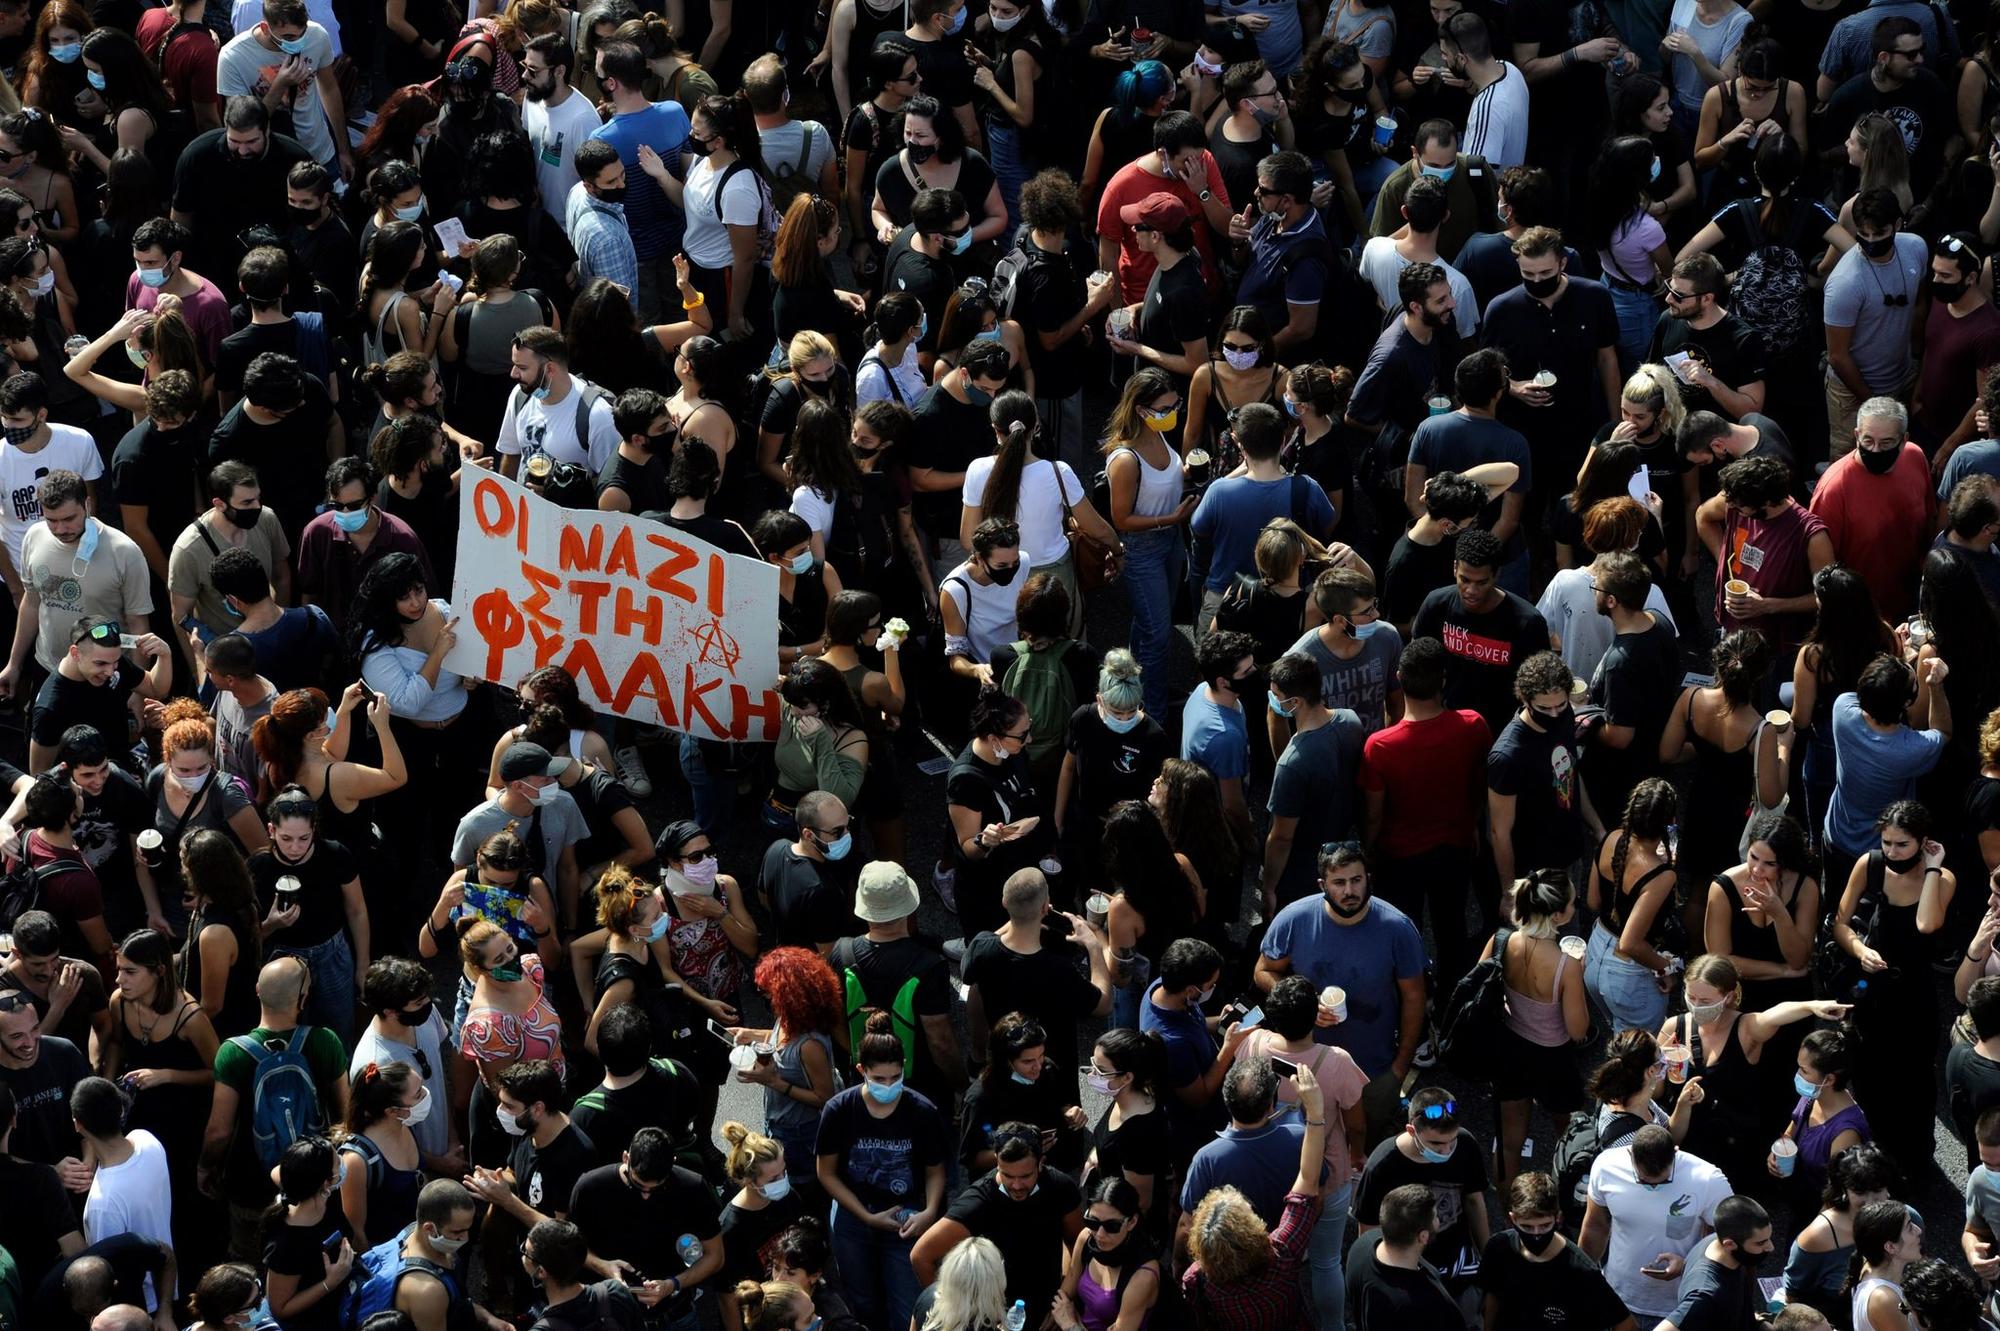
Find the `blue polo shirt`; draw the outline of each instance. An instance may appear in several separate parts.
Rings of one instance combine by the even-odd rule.
[[[1219,780],[1241,778],[1248,772],[1247,720],[1242,709],[1222,707],[1209,699],[1205,686],[1195,690],[1184,703],[1181,758],[1205,767]]]
[[[1289,960],[1293,973],[1307,977],[1318,990],[1336,984],[1346,991],[1349,1018],[1335,1026],[1314,1031],[1318,1042],[1344,1048],[1371,1079],[1387,1071],[1397,1052],[1401,1002],[1397,982],[1422,975],[1425,963],[1423,944],[1416,928],[1405,914],[1378,896],[1373,899],[1365,916],[1356,925],[1337,924],[1331,917],[1322,892],[1281,907],[1265,936],[1263,956]]]
[[[1191,1215],[1208,1192],[1221,1185],[1237,1187],[1268,1228],[1275,1230],[1284,1208],[1285,1198],[1297,1176],[1305,1123],[1295,1107],[1280,1106],[1280,1112],[1260,1127],[1245,1130],[1233,1124],[1199,1150],[1187,1168],[1179,1205]],[[1339,1112],[1329,1104],[1329,1112]]]
[[[614,146],[626,171],[625,217],[637,259],[642,263],[680,249],[685,215],[669,201],[661,187],[639,167],[638,149],[642,144],[651,145],[678,179],[684,175],[682,156],[691,128],[688,112],[676,101],[653,102],[644,110],[618,114],[591,135]]]
[[[1309,207],[1303,220],[1289,231],[1278,230],[1279,215],[1266,213],[1252,228],[1250,261],[1239,286],[1237,303],[1255,306],[1273,333],[1290,323],[1289,304],[1317,305],[1326,297],[1331,248],[1320,212]],[[1293,250],[1304,250],[1293,258]]]

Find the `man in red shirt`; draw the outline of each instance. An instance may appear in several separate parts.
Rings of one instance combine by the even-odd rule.
[[[1465,925],[1466,888],[1471,877],[1476,850],[1473,832],[1484,793],[1484,761],[1493,735],[1477,711],[1445,709],[1442,700],[1448,652],[1437,638],[1416,638],[1403,649],[1399,661],[1404,703],[1403,719],[1367,737],[1358,782],[1365,799],[1364,841],[1376,857],[1378,891],[1421,928],[1421,913],[1428,895],[1433,936],[1438,940],[1440,975],[1462,976],[1477,959]]]
[[[161,69],[162,80],[173,106],[190,114],[196,133],[220,127],[220,102],[216,90],[216,70],[219,48],[215,35],[204,25],[206,0],[176,0],[163,8],[146,10],[139,18],[135,36],[141,51]]]
[[[1834,542],[1823,519],[1791,498],[1791,469],[1772,456],[1742,458],[1725,466],[1720,475],[1722,507],[1704,505],[1697,515],[1698,531],[1716,562],[1715,610],[1721,633],[1754,626],[1774,644],[1779,661],[1788,661],[1810,625],[1816,609],[1812,576],[1836,559]],[[1730,590],[1732,581],[1744,584],[1740,590]]]
[[[1173,111],[1160,116],[1153,131],[1154,150],[1119,168],[1106,185],[1097,210],[1099,268],[1115,272],[1120,285],[1122,306],[1143,302],[1157,260],[1136,245],[1130,226],[1122,219],[1121,210],[1156,193],[1167,193],[1181,200],[1199,223],[1194,228],[1203,277],[1212,296],[1218,289],[1218,272],[1215,262],[1215,236],[1227,236],[1232,209],[1219,168],[1208,149],[1200,122],[1189,112]]]
[[[1868,585],[1883,616],[1894,624],[1911,612],[1920,566],[1936,528],[1929,466],[1922,449],[1908,441],[1908,416],[1903,404],[1890,397],[1874,397],[1862,404],[1857,416],[1856,449],[1830,466],[1814,491],[1810,510],[1825,522],[1836,558],[1856,571]]]

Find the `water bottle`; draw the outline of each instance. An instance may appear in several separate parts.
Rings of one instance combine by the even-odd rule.
[[[675,1248],[685,1268],[691,1269],[701,1261],[703,1254],[703,1248],[699,1239],[690,1233],[684,1233],[676,1240]]]
[[[1027,1320],[1027,1313],[1024,1300],[1017,1299],[1006,1314],[1004,1321],[1005,1331],[1024,1331]]]
[[[1866,979],[1860,979],[1855,983],[1850,992],[1848,1001],[1852,1005],[1858,1006],[1864,1003],[1868,995],[1869,984]]]

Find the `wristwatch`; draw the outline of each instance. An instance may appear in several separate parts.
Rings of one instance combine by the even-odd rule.
[[[1198,193],[1197,197],[1201,202],[1206,203],[1213,200],[1213,191],[1207,188],[1203,188]]]

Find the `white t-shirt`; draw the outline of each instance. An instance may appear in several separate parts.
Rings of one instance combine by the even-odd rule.
[[[717,272],[728,268],[734,258],[726,225],[753,226],[758,224],[764,200],[755,170],[746,164],[731,176],[717,216],[716,193],[728,168],[716,169],[709,159],[698,159],[689,170],[684,192],[685,229],[682,248],[691,265]]]
[[[569,392],[558,400],[541,401],[518,389],[510,396],[495,446],[497,453],[525,455],[545,454],[555,461],[587,466],[594,476],[601,473],[619,444],[610,397],[595,401],[590,408],[587,443],[577,441],[575,394],[589,386],[583,378],[571,375]]]
[[[1068,555],[1069,548],[1062,524],[1063,510],[1056,479],[1056,467],[1060,465],[1063,484],[1071,507],[1088,496],[1069,465],[1036,458],[1024,468],[1013,516],[1021,531],[1021,551],[1038,566],[1056,563]],[[991,455],[974,460],[966,471],[962,491],[962,504],[969,508],[980,506],[995,461]]]
[[[794,489],[789,510],[807,522],[812,531],[824,537],[829,537],[838,497],[829,500],[811,486],[801,486]]]
[[[4,539],[7,553],[17,569],[20,565],[22,540],[27,530],[43,517],[37,491],[40,478],[57,469],[72,470],[89,482],[103,475],[103,462],[92,436],[77,427],[49,422],[50,439],[39,449],[30,453],[8,442],[0,441],[0,487],[4,487],[6,498],[4,514],[0,514],[0,539]]]
[[[165,1148],[149,1130],[135,1129],[126,1138],[135,1151],[122,1165],[97,1167],[85,1201],[83,1221],[86,1244],[93,1244],[125,1232],[169,1246],[173,1243],[171,1220],[171,1189]]]
[[[1640,1273],[1640,1267],[1654,1264],[1660,1253],[1690,1254],[1714,1224],[1716,1207],[1734,1192],[1722,1170],[1685,1151],[1676,1151],[1670,1181],[1657,1187],[1639,1183],[1628,1144],[1605,1149],[1592,1164],[1588,1182],[1588,1199],[1608,1211],[1612,1220],[1609,1244],[1602,1270],[1612,1287],[1641,1325],[1668,1316],[1678,1304],[1678,1282],[1651,1278]]]
[[[343,54],[339,23],[330,0],[305,0],[309,22],[317,23],[325,28],[332,43],[334,57]],[[263,22],[263,0],[235,0],[232,11],[231,32],[239,34],[247,31]]]
[[[573,90],[559,106],[529,98],[523,102],[521,110],[523,127],[536,154],[536,178],[543,208],[560,225],[564,223],[568,193],[579,181],[574,168],[575,149],[602,124],[589,99]]]
[[[1616,634],[1610,618],[1595,612],[1595,594],[1591,589],[1592,573],[1588,567],[1559,570],[1550,581],[1537,605],[1552,634],[1561,640],[1561,656],[1576,677],[1591,682],[1602,659]],[[1676,627],[1657,581],[1651,586],[1644,606],[1670,627]]]
[[[337,158],[336,145],[316,81],[317,72],[330,66],[336,52],[326,27],[309,20],[302,39],[305,44],[303,54],[312,72],[291,93],[292,135],[320,163],[331,166]],[[216,80],[218,96],[251,95],[263,100],[287,57],[283,52],[265,47],[258,39],[262,29],[261,19],[229,41],[218,54]]]
[[[902,361],[894,366],[889,365],[880,357],[879,348],[872,348],[864,355],[855,377],[856,406],[878,400],[887,400],[912,410],[926,387],[919,362],[915,340],[906,348]]]
[[[1474,96],[1469,112],[1462,148],[1465,154],[1482,156],[1496,170],[1522,164],[1525,159],[1528,132],[1529,88],[1521,70],[1510,61],[1501,60],[1502,77]]]
[[[54,670],[68,649],[75,624],[84,615],[108,617],[124,625],[135,615],[153,614],[148,566],[136,542],[122,533],[90,517],[83,538],[71,546],[60,541],[39,521],[26,534],[17,568],[24,587],[38,594],[37,660],[48,670]],[[86,561],[82,556],[94,530],[97,536]]]
[[[450,1058],[454,1056],[449,1029],[434,1006],[425,1024],[398,1032],[408,1037],[407,1042],[391,1041],[377,1034],[372,1023],[360,1033],[350,1062],[349,1079],[357,1082],[361,1072],[369,1063],[403,1062],[423,1074],[426,1060],[431,1074],[423,1078],[432,1100],[431,1111],[423,1121],[409,1127],[421,1152],[442,1156],[448,1143],[448,1108],[450,1091],[446,1078]]]
[[[1035,562],[1026,549],[1020,552],[1021,569],[1007,585],[983,585],[972,576],[969,561],[954,568],[940,584],[940,596],[949,596],[961,613],[966,630],[964,639],[947,638],[947,654],[964,654],[977,663],[988,663],[997,647],[1018,638],[1015,610],[1019,590]]]
[[[1410,264],[1396,248],[1396,242],[1388,235],[1369,238],[1364,248],[1359,265],[1359,272],[1375,291],[1384,310],[1393,314],[1402,308],[1398,287],[1399,274]],[[1469,340],[1476,335],[1479,318],[1478,300],[1469,281],[1450,264],[1439,259],[1434,261],[1444,272],[1456,305],[1455,321],[1461,338]]]

